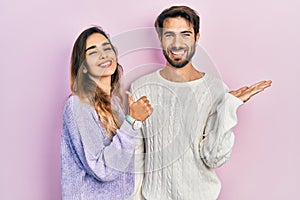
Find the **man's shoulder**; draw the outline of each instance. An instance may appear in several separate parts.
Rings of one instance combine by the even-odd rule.
[[[217,75],[205,72],[204,74],[204,78],[206,82],[214,83],[215,82],[222,82],[222,79],[218,76]]]
[[[155,87],[159,81],[158,72],[159,71],[155,71],[143,76],[142,76],[136,80],[131,84],[131,89],[130,89],[132,93],[135,98],[140,98],[141,96],[145,96],[149,97],[150,95],[154,95],[155,91],[156,91]]]
[[[219,87],[223,88],[225,87],[226,89],[226,85],[221,78],[221,77],[213,75],[214,74],[205,73],[204,80],[205,78],[205,81],[210,88],[221,88]]]
[[[228,88],[227,86],[219,76],[217,76],[210,74],[205,74],[205,76],[204,76],[207,89],[209,89],[206,91],[209,91],[211,97],[216,100],[216,101],[221,99],[222,98],[223,98],[225,93],[228,92]]]

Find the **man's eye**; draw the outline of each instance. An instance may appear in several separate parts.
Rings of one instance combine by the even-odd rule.
[[[189,37],[191,35],[187,33],[186,33],[182,35],[186,36],[184,37]]]
[[[109,47],[107,48],[105,48],[104,51],[109,51],[113,49]]]

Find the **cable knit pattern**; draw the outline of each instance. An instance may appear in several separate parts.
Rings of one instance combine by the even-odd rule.
[[[61,139],[61,174],[62,194],[63,200],[123,200],[130,196],[133,191],[134,183],[133,166],[134,168],[134,152],[136,141],[135,136],[139,133],[133,130],[131,125],[124,119],[124,115],[120,108],[120,116],[123,121],[122,126],[118,130],[112,141],[108,138],[102,126],[100,125],[97,113],[93,107],[81,102],[77,96],[71,96],[68,100],[65,107],[63,115],[63,125]]]
[[[219,194],[221,187],[220,182],[213,169],[225,163],[229,158],[234,142],[234,136],[232,129],[237,123],[236,109],[242,104],[242,101],[228,93],[228,89],[222,81],[214,77],[209,74],[205,74],[203,78],[194,81],[186,82],[172,82],[165,79],[157,71],[153,73],[140,78],[131,85],[131,90],[136,100],[143,96],[147,96],[154,109],[153,113],[144,123],[142,130],[143,138],[144,146],[139,144],[139,152],[143,152],[145,147],[144,163],[137,163],[137,161],[141,162],[141,159],[136,160],[136,166],[144,166],[144,176],[140,176],[135,187],[136,191],[142,192],[136,199],[159,200],[216,200]]]

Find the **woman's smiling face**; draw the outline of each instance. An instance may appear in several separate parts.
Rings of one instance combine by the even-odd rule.
[[[87,38],[85,51],[86,63],[87,64],[86,68],[87,69],[83,72],[88,74],[90,78],[96,82],[102,77],[104,77],[111,76],[115,71],[117,67],[117,61],[116,54],[111,44],[107,38],[103,35],[99,33],[94,33]]]

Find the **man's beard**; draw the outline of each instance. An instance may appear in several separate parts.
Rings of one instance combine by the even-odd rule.
[[[170,58],[165,50],[163,50],[163,53],[166,59],[170,65],[176,68],[181,68],[187,65],[191,60],[195,53],[195,47],[194,45],[191,49],[191,51],[188,55],[187,53],[187,58],[182,61],[183,62],[178,62],[174,61]]]

